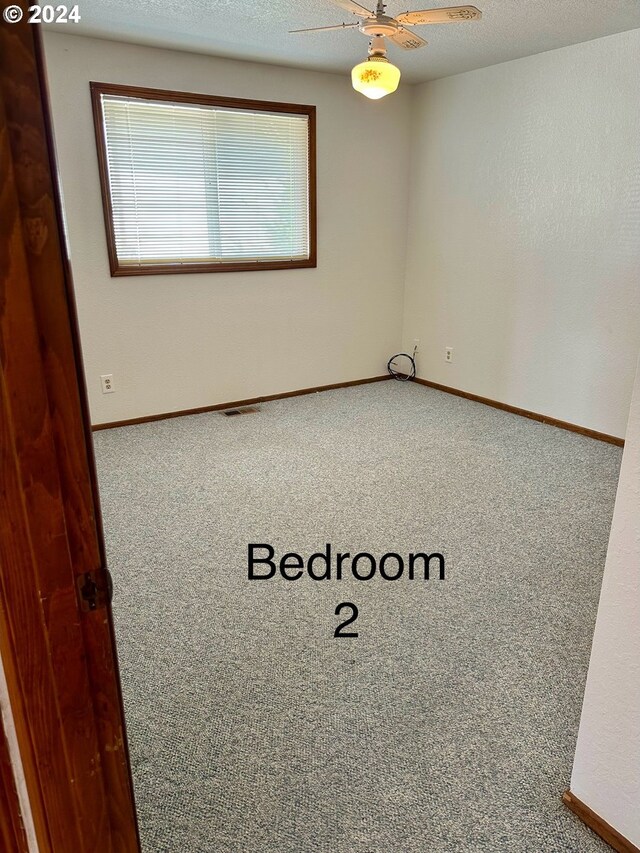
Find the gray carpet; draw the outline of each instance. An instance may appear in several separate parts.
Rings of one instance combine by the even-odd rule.
[[[413,384],[386,382],[263,404],[258,414],[230,418],[214,413],[101,432],[95,436],[109,558],[115,584],[114,610],[144,853],[458,853],[462,851],[604,851],[609,849],[561,805],[560,794],[568,786],[621,454],[618,448]],[[250,540],[308,555],[330,541],[336,549],[374,553],[440,550],[446,557],[447,580],[400,581],[248,582],[245,551]],[[334,639],[335,606],[351,600],[359,606],[358,639]]]

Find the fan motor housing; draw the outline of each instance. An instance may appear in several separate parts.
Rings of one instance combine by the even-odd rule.
[[[361,32],[371,37],[380,36],[393,36],[398,30],[398,26],[394,19],[384,15],[365,19],[359,27]]]

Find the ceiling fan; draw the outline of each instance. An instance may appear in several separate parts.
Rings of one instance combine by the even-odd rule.
[[[356,28],[371,39],[368,59],[352,69],[352,83],[355,89],[370,98],[377,99],[396,90],[400,79],[400,71],[386,59],[385,38],[407,51],[424,47],[428,43],[410,28],[421,25],[465,22],[479,19],[482,14],[475,6],[461,6],[404,12],[395,18],[385,15],[386,4],[382,0],[378,0],[375,12],[369,10],[353,0],[330,0],[333,4],[360,18],[358,22],[289,31],[293,33],[313,33]]]

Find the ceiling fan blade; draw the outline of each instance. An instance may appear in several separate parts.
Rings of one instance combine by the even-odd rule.
[[[338,25],[310,28],[289,31],[289,33],[309,33],[325,31],[347,29],[352,28],[356,28],[360,25],[357,23],[351,23],[347,24],[343,23]]]
[[[412,50],[420,48],[427,45],[427,41],[416,34],[402,27],[400,27],[394,35],[387,37],[390,41],[406,50]]]
[[[408,12],[395,16],[398,23],[413,26],[427,24],[454,23],[481,19],[482,12],[473,6],[458,6],[453,7]]]
[[[335,5],[357,16],[367,18],[374,17],[374,13],[368,10],[353,0],[329,0]]]

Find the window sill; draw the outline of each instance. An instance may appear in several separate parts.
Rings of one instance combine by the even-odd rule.
[[[288,261],[275,261],[232,263],[159,264],[145,266],[121,265],[111,265],[111,277],[124,277],[144,275],[162,275],[166,274],[179,275],[190,273],[250,272],[265,270],[277,270],[311,268],[317,268],[317,261],[315,257],[302,260]]]

